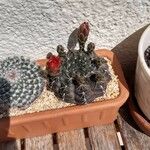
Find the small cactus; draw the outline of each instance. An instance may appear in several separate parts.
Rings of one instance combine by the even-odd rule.
[[[144,58],[146,63],[149,68],[150,68],[150,46],[148,46],[144,53]]]
[[[40,67],[35,64],[35,63],[30,61],[29,59],[25,59],[23,56],[19,57],[13,56],[15,57],[9,57],[4,60],[0,62],[0,104],[2,104],[11,107],[16,107],[25,108],[29,106],[41,93],[44,87],[44,80],[41,76],[41,72]]]
[[[59,45],[57,48],[58,56],[51,55],[48,59],[47,68],[48,72],[49,86],[54,92],[56,95],[66,102],[78,104],[83,104],[88,103],[93,101],[96,97],[104,95],[107,87],[108,82],[111,80],[111,76],[108,67],[107,62],[104,58],[96,56],[95,51],[94,53],[95,45],[96,44],[92,43],[92,42],[88,44],[87,49],[86,51],[85,48],[85,43],[87,39],[89,32],[89,26],[87,22],[83,22],[80,26],[78,30],[78,34],[79,50],[68,50],[68,52],[65,52],[63,46]],[[51,58],[56,58],[56,56],[59,61],[55,61],[55,65],[52,63]],[[52,69],[51,65],[58,66],[54,69]],[[57,69],[57,74],[56,72]]]

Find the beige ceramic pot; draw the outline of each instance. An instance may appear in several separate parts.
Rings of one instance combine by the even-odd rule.
[[[147,65],[144,58],[144,52],[150,44],[150,25],[149,25],[142,35],[139,43],[138,50],[138,57],[136,70],[135,83],[135,95],[139,106],[142,111],[149,120],[150,120],[150,69]]]

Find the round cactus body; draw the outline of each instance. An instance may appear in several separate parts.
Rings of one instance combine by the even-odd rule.
[[[23,56],[19,57],[15,57],[9,57],[4,60],[0,62],[0,104],[3,104],[10,107],[18,107],[25,108],[29,106],[41,93],[44,87],[44,80],[41,76],[41,71],[40,67],[35,64],[35,63],[30,61],[29,59],[25,59]]]

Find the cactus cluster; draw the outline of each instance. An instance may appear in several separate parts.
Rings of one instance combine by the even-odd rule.
[[[23,56],[19,57],[15,56],[13,57],[9,57],[4,60],[0,62],[0,104],[2,104],[9,107],[14,107],[25,108],[29,106],[41,93],[44,87],[44,80],[41,75],[41,70],[39,66],[37,66],[33,61],[32,63],[29,59],[25,59]]]
[[[87,50],[85,50],[85,43],[87,39],[89,32],[89,26],[87,22],[83,22],[85,23],[81,24],[78,30],[78,34],[79,50],[68,50],[66,53],[63,47],[64,46],[58,45],[57,48],[58,56],[54,56],[53,54],[49,53],[48,52],[47,59],[48,59],[46,69],[47,67],[49,86],[49,88],[53,90],[56,96],[60,97],[60,98],[66,102],[77,104],[83,104],[91,102],[97,97],[102,96],[104,95],[107,87],[108,82],[111,80],[111,76],[108,67],[107,62],[104,58],[100,57],[97,56],[94,51],[95,47],[94,43],[89,43],[87,47]]]
[[[150,46],[148,46],[144,53],[144,58],[146,63],[149,68],[150,68]]]

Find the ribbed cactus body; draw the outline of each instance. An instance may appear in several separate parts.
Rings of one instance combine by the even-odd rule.
[[[28,107],[41,93],[43,89],[44,85],[44,80],[41,76],[41,70],[39,66],[37,66],[33,61],[32,63],[29,59],[25,59],[22,55],[22,57],[10,57],[0,62],[0,104],[2,104],[6,105],[10,107]]]
[[[111,80],[111,76],[108,67],[107,62],[104,58],[100,57],[97,57],[95,53],[90,54],[85,51],[75,50],[73,51],[68,51],[62,58],[61,56],[62,62],[61,67],[58,75],[54,76],[49,75],[49,84],[51,88],[55,93],[56,95],[65,101],[71,103],[79,104],[83,104],[88,103],[94,100],[96,97],[104,95],[107,87],[108,82]]]
[[[96,55],[94,51],[95,47],[95,43],[89,43],[87,47],[87,50],[85,50],[85,43],[87,39],[87,37],[89,33],[89,28],[88,23],[84,23],[80,25],[78,32],[78,34],[79,50],[68,50],[66,53],[63,48],[60,44],[57,48],[58,56],[55,56],[49,53],[47,56],[48,60],[47,70],[48,72],[49,85],[56,95],[66,102],[78,104],[83,104],[88,103],[92,101],[97,97],[102,96],[104,95],[106,91],[107,85],[111,79],[111,75],[109,71],[109,68],[105,59]],[[55,65],[53,66],[59,66],[54,69],[51,67],[54,63]],[[55,61],[54,57],[58,57],[56,58],[60,61]],[[57,73],[54,71],[57,70]]]

